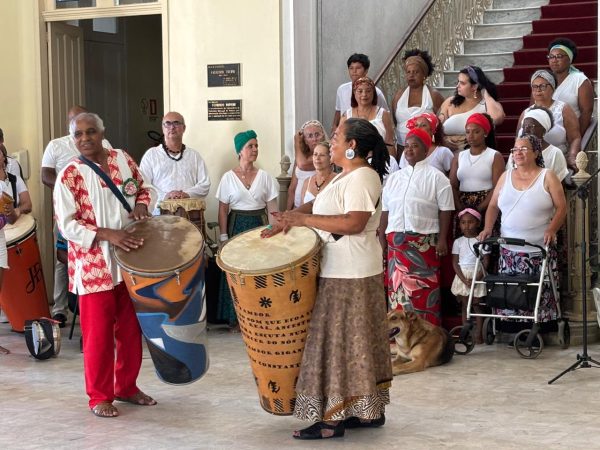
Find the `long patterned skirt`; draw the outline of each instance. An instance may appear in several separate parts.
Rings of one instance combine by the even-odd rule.
[[[268,224],[268,218],[265,208],[260,210],[248,211],[232,210],[228,216],[228,227],[227,231],[230,238],[245,231]],[[224,273],[222,272],[219,287],[219,297],[217,309],[217,318],[219,322],[226,321],[232,327],[237,325],[238,322],[233,303],[229,287]]]
[[[436,236],[413,233],[393,232],[386,236],[388,245],[387,278],[388,300],[390,309],[400,309],[413,310],[419,314],[426,320],[435,325],[441,325],[441,305],[439,285],[439,277],[440,261],[436,253]]]
[[[365,419],[375,419],[380,417],[389,403],[389,389],[393,377],[389,350],[385,295],[382,283],[384,276],[380,275],[359,279],[320,278],[319,284],[296,388],[297,397],[294,414],[299,419],[312,421],[341,420],[353,416]]]
[[[539,251],[531,254],[525,251],[515,251],[504,248],[500,248],[499,273],[510,275],[539,275],[542,267],[542,260]],[[550,282],[548,281],[543,283],[542,294],[538,311],[538,317],[540,322],[545,322],[557,319],[557,300],[554,295]],[[557,263],[557,254],[556,249],[551,247],[549,251],[550,255],[549,262],[549,267],[553,274],[555,280],[558,280]],[[495,313],[502,316],[517,315],[532,315],[532,311],[517,310],[509,309],[496,309]]]

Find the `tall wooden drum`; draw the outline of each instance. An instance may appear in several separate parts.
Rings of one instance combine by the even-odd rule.
[[[310,318],[316,296],[317,278],[319,271],[319,260],[320,240],[316,232],[307,227],[294,227],[286,234],[281,233],[266,239],[260,238],[264,226],[238,235],[225,244],[217,258],[217,263],[226,274],[235,308],[257,386],[261,405],[266,411],[276,415],[289,415],[293,413],[296,398],[295,387],[303,352]]]
[[[4,230],[6,239],[9,269],[5,269],[2,288],[0,292],[0,305],[5,312],[14,331],[24,332],[25,321],[50,316],[49,308],[36,232],[36,221],[30,214],[22,214],[14,224],[5,226]]]
[[[165,199],[158,204],[161,215],[175,215],[186,218],[195,225],[196,225],[201,232],[204,239],[206,239],[205,221],[204,212],[206,208],[206,204],[204,199],[196,198],[185,198],[181,199]]]
[[[140,248],[127,252],[118,248],[114,249],[115,258],[123,273],[123,277],[131,297],[158,376],[163,381],[170,384],[186,384],[198,380],[207,370],[209,364],[206,339],[205,275],[204,242],[200,232],[189,220],[176,216],[157,216],[146,220],[132,223],[124,229],[132,231],[133,235],[144,239],[144,243]]]

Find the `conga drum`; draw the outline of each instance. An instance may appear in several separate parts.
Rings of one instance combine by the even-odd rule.
[[[113,248],[114,254],[135,307],[136,313],[158,376],[164,382],[177,385],[191,383],[203,376],[209,365],[206,337],[205,278],[204,241],[200,232],[190,221],[177,216],[156,216],[147,220],[131,223],[125,228],[135,236],[144,239],[144,244],[137,249],[127,252],[119,248]]]
[[[269,238],[261,239],[260,234],[264,227],[260,227],[236,236],[226,243],[217,257],[217,263],[226,274],[228,283],[258,390],[260,403],[267,412],[277,415],[289,415],[293,413],[296,398],[295,387],[304,348],[309,321],[315,301],[319,263],[320,240],[316,232],[307,227],[294,227],[286,234],[281,233]]]
[[[187,219],[196,225],[201,232],[204,239],[206,239],[204,213],[206,206],[204,199],[196,198],[185,198],[181,199],[165,199],[158,204],[161,215],[176,215]]]
[[[36,221],[30,214],[22,214],[14,225],[5,225],[4,229],[7,245],[7,252],[9,269],[5,269],[3,277],[4,281],[0,294],[0,304],[6,315],[14,331],[24,332],[25,321],[50,316],[48,303],[36,233]]]

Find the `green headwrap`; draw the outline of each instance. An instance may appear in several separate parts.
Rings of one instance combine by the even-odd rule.
[[[254,130],[248,130],[243,132],[238,133],[234,138],[235,149],[237,154],[239,155],[245,145],[249,140],[257,138],[257,135]]]

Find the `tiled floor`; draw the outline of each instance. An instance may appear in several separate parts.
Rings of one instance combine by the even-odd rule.
[[[345,438],[324,442],[303,442],[292,439],[291,430],[306,425],[293,418],[272,416],[261,410],[241,337],[217,329],[209,332],[211,366],[204,378],[191,385],[175,387],[161,383],[154,374],[151,361],[146,353],[139,381],[140,387],[158,400],[159,406],[145,408],[119,403],[121,416],[114,419],[95,418],[88,410],[83,386],[82,363],[78,340],[64,339],[59,358],[39,362],[29,356],[22,335],[10,332],[8,324],[0,324],[0,344],[12,350],[10,355],[0,355],[0,449],[38,448],[136,448],[259,449],[294,448],[397,449],[478,448],[501,449],[551,449],[600,448],[600,369],[582,369],[568,374],[549,387],[547,381],[576,360],[580,347],[565,350],[546,348],[537,360],[524,360],[504,344],[477,347],[469,356],[456,356],[450,364],[415,374],[396,377],[391,392],[392,402],[386,413],[388,420],[383,428],[376,430],[347,430]],[[600,344],[593,344],[589,351],[591,356],[600,361]]]

